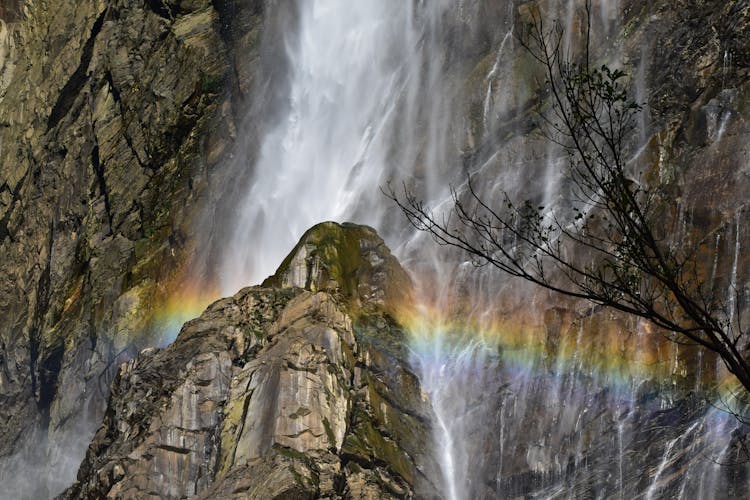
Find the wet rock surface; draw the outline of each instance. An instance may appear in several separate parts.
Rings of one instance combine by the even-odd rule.
[[[103,414],[110,384],[120,364],[154,341],[149,330],[155,306],[164,298],[167,284],[178,274],[188,250],[186,228],[208,196],[207,176],[230,151],[236,134],[235,120],[252,67],[252,56],[242,63],[243,74],[235,72],[235,50],[252,55],[261,12],[255,2],[244,2],[244,16],[230,16],[234,1],[96,1],[0,2],[0,229],[0,414],[0,480],[9,496],[45,497],[62,490],[73,478],[63,471],[71,469]]]
[[[250,94],[257,89],[273,104],[284,85],[257,85],[260,73],[283,74],[283,58],[266,58],[271,68],[259,68],[262,37],[273,37],[264,22],[292,28],[295,15],[279,14],[278,2],[209,0],[51,2],[0,1],[0,358],[0,481],[10,497],[43,498],[63,490],[74,478],[57,472],[76,468],[92,432],[101,424],[70,496],[184,496],[331,496],[432,495],[431,450],[427,449],[430,415],[407,361],[397,306],[410,292],[402,269],[390,264],[381,242],[365,229],[334,226],[309,233],[266,287],[246,290],[215,305],[186,329],[170,349],[138,352],[149,344],[153,311],[190,255],[191,238],[223,242],[221,226],[198,236],[191,234],[199,207],[211,205],[207,219],[226,220],[233,207],[210,197],[219,192],[230,201],[241,163],[230,162]],[[705,402],[682,386],[691,385],[693,373],[716,363],[686,351],[677,354],[672,381],[646,380],[626,392],[638,395],[639,410],[613,403],[606,383],[589,374],[560,379],[546,359],[520,379],[510,370],[497,378],[498,391],[486,394],[496,410],[470,438],[487,450],[477,491],[487,495],[645,493],[655,480],[654,495],[677,495],[684,488],[701,492],[700,479],[726,485],[729,496],[743,496],[743,470],[711,467],[702,441],[674,441],[706,415]],[[646,160],[649,180],[661,183],[673,203],[675,225],[694,226],[715,240],[716,275],[728,277],[734,264],[746,276],[749,252],[732,261],[735,242],[749,239],[742,207],[748,191],[748,7],[746,1],[594,1],[596,12],[609,10],[623,54],[648,113]],[[529,11],[555,2],[476,2],[479,15],[456,18],[441,36],[450,86],[460,94],[449,149],[461,152],[461,162],[439,167],[457,172],[484,170],[492,179],[520,158],[530,191],[543,191],[548,148],[533,133],[533,69],[518,47],[502,49],[504,30],[520,25]],[[580,313],[587,306],[554,303],[557,310],[615,325],[605,313]],[[549,345],[578,334],[575,328],[548,321]],[[248,129],[262,129],[272,117],[265,109],[251,109]],[[694,481],[682,481],[688,466],[702,459],[710,471]],[[583,393],[589,401],[579,408],[565,401],[553,411],[547,401]],[[523,301],[543,309],[550,299],[510,294],[511,310]],[[662,396],[678,384],[683,392],[677,400]],[[590,326],[585,335],[593,338],[607,326]],[[512,69],[489,77],[498,62]],[[632,333],[638,326],[625,324],[622,332]]]
[[[404,280],[398,285],[409,287],[409,279],[375,232],[367,227],[326,223],[311,229],[275,275],[283,284],[278,287],[251,287],[211,305],[202,316],[186,324],[175,342],[163,350],[149,349],[121,367],[114,383],[104,421],[92,441],[76,482],[62,498],[179,498],[196,495],[207,498],[424,498],[438,495],[427,477],[434,477],[428,448],[430,409],[414,374],[406,367],[404,331],[387,311],[390,290],[395,284],[385,276],[399,276]],[[330,266],[339,263],[345,254],[353,264],[346,275],[337,275]],[[383,303],[370,302],[366,312],[358,305],[372,293],[384,297]],[[294,262],[309,270],[301,288],[293,276],[298,276]],[[325,283],[325,290],[319,290],[311,283]],[[329,258],[315,260],[323,251]]]

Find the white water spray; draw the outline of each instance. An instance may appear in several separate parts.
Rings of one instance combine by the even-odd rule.
[[[290,71],[289,93],[281,119],[265,135],[249,186],[238,208],[234,234],[223,254],[220,278],[222,291],[229,294],[245,284],[258,282],[271,273],[306,229],[325,220],[350,220],[383,228],[382,220],[390,206],[380,190],[392,177],[407,178],[413,175],[417,156],[426,152],[419,139],[426,132],[439,145],[443,140],[445,115],[442,105],[439,71],[432,67],[440,62],[429,55],[431,23],[437,22],[445,2],[430,2],[429,8],[416,9],[408,2],[316,0],[299,2],[298,34],[285,34]],[[425,99],[425,92],[432,92],[431,100]]]
[[[418,180],[425,195],[431,199],[450,199],[441,170],[451,164],[446,155],[450,110],[442,61],[445,56],[434,38],[441,34],[442,15],[456,4],[445,1],[419,3],[366,0],[353,3],[347,0],[319,0],[299,2],[298,32],[285,39],[290,70],[288,99],[277,124],[264,136],[251,182],[238,208],[239,216],[232,239],[224,252],[220,277],[222,290],[227,294],[246,284],[257,282],[271,273],[306,229],[322,220],[346,220],[373,225],[387,238],[390,228],[382,222],[393,206],[378,190],[392,179]],[[441,332],[428,332],[435,341],[426,349],[415,349],[411,360],[432,402],[436,420],[435,447],[447,498],[466,499],[468,470],[472,466],[462,421],[477,411],[463,390],[474,382],[470,368],[483,356],[481,345],[449,345]],[[409,234],[404,245],[396,245],[403,261],[423,249],[424,236]],[[459,4],[459,15],[468,15]],[[430,267],[440,267],[436,260]]]
[[[324,220],[345,220],[372,225],[384,235],[402,262],[425,266],[447,277],[439,289],[457,281],[464,267],[426,254],[424,236],[394,225],[387,212],[394,209],[378,190],[389,180],[408,180],[427,201],[449,200],[446,188],[457,167],[458,147],[451,143],[451,95],[444,51],[436,37],[447,13],[465,21],[472,17],[463,4],[442,0],[415,3],[379,0],[300,0],[297,33],[285,34],[289,94],[276,122],[261,139],[260,152],[238,210],[235,231],[222,257],[221,286],[226,294],[269,275],[307,228]],[[411,360],[434,410],[434,442],[444,495],[452,500],[482,496],[479,481],[493,476],[480,470],[490,444],[486,432],[501,428],[492,474],[512,476],[525,466],[530,473],[556,474],[549,491],[562,491],[567,468],[589,467],[583,461],[590,400],[575,402],[579,396],[601,388],[576,352],[572,362],[575,375],[568,374],[561,360],[556,366],[552,390],[544,385],[550,378],[536,378],[537,365],[526,367],[511,383],[512,395],[500,394],[499,385],[508,374],[493,364],[499,357],[483,341],[434,330],[415,334]],[[484,191],[524,189],[532,181],[549,205],[559,196],[557,155],[550,151],[546,162],[522,146],[514,150],[489,152],[477,170],[487,182]],[[495,63],[487,75],[481,118],[486,130],[494,127],[493,119],[517,104],[511,90],[493,89],[494,80],[505,71],[501,56],[511,40],[510,33],[496,40]],[[630,421],[618,423],[616,440],[620,455],[613,461],[621,496],[628,482],[627,446]],[[497,293],[497,276],[487,273],[473,283],[477,295]],[[534,449],[516,450],[514,441],[525,432],[535,437]],[[601,19],[612,20],[616,2],[602,2]],[[575,19],[573,9],[562,5],[558,14],[572,26]],[[674,442],[670,444],[653,482],[662,478]],[[539,408],[551,400],[555,407]],[[507,160],[504,170],[497,166]],[[492,418],[500,419],[494,428]]]

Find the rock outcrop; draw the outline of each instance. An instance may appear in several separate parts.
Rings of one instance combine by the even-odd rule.
[[[260,32],[262,2],[244,2],[241,13],[232,1],[190,0],[132,2],[108,0],[38,2],[15,0],[0,2],[0,268],[0,481],[9,496],[47,497],[70,484],[69,462],[78,462],[91,433],[101,420],[109,387],[119,365],[151,342],[149,326],[154,307],[166,295],[166,285],[178,275],[190,248],[186,230],[209,193],[207,175],[230,154],[243,101],[254,76],[253,68]],[[248,56],[239,65],[235,52]]]
[[[741,451],[749,429],[723,412],[725,402],[709,403],[717,395],[703,392],[718,371],[715,356],[696,347],[663,341],[651,326],[588,304],[533,291],[502,294],[511,324],[529,337],[537,337],[544,354],[524,369],[525,378],[517,383],[511,370],[498,377],[511,382],[493,406],[500,409],[494,427],[506,441],[504,455],[496,459],[497,491],[512,498],[516,495],[587,497],[745,497],[749,472]],[[719,3],[688,0],[645,2],[637,0],[611,1],[593,1],[596,61],[620,63],[627,70],[636,99],[644,105],[636,141],[643,145],[634,161],[647,183],[669,202],[662,229],[675,248],[699,247],[698,275],[731,303],[734,295],[748,297],[749,254],[745,250],[749,238],[746,201],[750,186],[748,135],[750,11],[746,2],[731,0]],[[465,114],[469,119],[464,150],[469,171],[494,172],[484,177],[500,184],[505,174],[518,201],[546,192],[542,182],[550,182],[547,143],[533,143],[535,94],[518,81],[528,81],[536,67],[521,50],[510,50],[499,39],[478,59],[467,80]],[[543,12],[551,20],[568,18],[569,37],[581,36],[584,2],[520,1],[520,22],[530,23],[530,13]],[[614,339],[618,359],[631,350],[651,357],[651,366],[663,372],[625,373],[626,384],[606,372],[615,371],[619,360],[606,357],[608,339]],[[569,362],[557,342],[575,338],[576,357],[589,360],[567,371],[559,368]],[[504,167],[513,163],[523,166],[523,183],[514,182],[517,172]],[[743,304],[742,323],[748,313],[746,299],[736,299]],[[530,319],[525,315],[530,302],[536,310]],[[486,272],[476,289],[493,278]],[[513,70],[492,72],[493,65]],[[487,114],[487,103],[496,103]]]
[[[221,201],[232,202],[244,178],[235,174],[257,155],[257,144],[286,85],[285,57],[260,57],[261,50],[284,52],[283,34],[295,27],[294,2],[251,0],[55,0],[0,0],[0,401],[0,497],[45,498],[69,486],[93,431],[101,424],[69,497],[180,495],[227,496],[430,496],[435,490],[424,477],[438,478],[427,449],[430,412],[406,363],[398,306],[409,302],[407,278],[368,228],[325,225],[307,234],[277,273],[263,285],[214,304],[202,317],[186,325],[174,346],[148,351],[117,369],[153,341],[152,314],[202,238],[222,244],[225,223],[196,234],[196,215],[229,223]],[[503,392],[491,395],[494,412],[472,439],[488,446],[479,485],[494,494],[552,494],[562,485],[580,496],[611,495],[672,494],[704,482],[724,482],[731,495],[741,496],[748,479],[729,467],[683,482],[689,466],[702,458],[705,441],[679,437],[707,412],[699,392],[692,394],[698,372],[715,371],[715,360],[683,345],[671,352],[648,347],[672,375],[627,388],[637,399],[621,405],[607,381],[583,372],[579,379],[555,372],[559,339],[582,337],[592,359],[609,348],[597,340],[602,332],[619,328],[623,353],[640,326],[583,304],[512,292],[498,301],[525,336],[544,336],[545,354],[514,387],[512,369],[495,378]],[[673,226],[696,230],[677,239],[709,235],[706,260],[721,289],[729,289],[733,268],[743,306],[750,294],[742,278],[750,267],[746,199],[749,189],[750,8],[745,0],[593,1],[611,31],[595,35],[603,48],[613,42],[642,102],[645,175],[673,202]],[[571,21],[579,32],[582,1],[466,1],[438,36],[449,94],[450,151],[461,152],[457,161],[420,166],[448,179],[473,171],[487,184],[518,186],[520,195],[545,192],[550,148],[534,136],[535,70],[507,32],[521,27],[535,8]],[[506,166],[523,164],[522,183]],[[238,136],[250,144],[233,159]],[[485,272],[478,290],[497,277]]]
[[[438,494],[427,478],[435,475],[428,448],[430,408],[417,379],[406,364],[405,334],[392,314],[410,292],[411,281],[376,233],[367,227],[324,223],[309,230],[275,275],[260,287],[251,287],[211,305],[199,318],[187,323],[174,343],[164,350],[148,349],[121,367],[112,388],[109,407],[78,474],[78,482],[65,493],[63,498],[179,498],[196,495],[202,498],[429,498]]]

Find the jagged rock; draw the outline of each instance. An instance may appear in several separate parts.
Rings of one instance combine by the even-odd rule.
[[[411,303],[411,279],[393,257],[383,241],[371,228],[345,223],[340,225],[333,222],[326,222],[315,226],[305,233],[298,244],[282,263],[278,271],[264,282],[264,286],[305,288],[313,290],[324,290],[342,295],[356,312],[360,310],[364,312],[380,309],[397,317],[400,305]]]
[[[368,227],[327,223],[311,229],[264,287],[246,288],[234,296],[212,304],[201,317],[186,324],[174,344],[163,350],[148,350],[121,367],[113,387],[106,416],[89,449],[75,485],[64,494],[63,498],[142,498],[151,494],[170,499],[199,494],[203,498],[398,498],[437,496],[424,471],[433,462],[423,444],[428,443],[430,410],[416,378],[406,365],[404,334],[388,310],[396,310],[389,301],[409,294],[409,278],[375,232]]]
[[[39,2],[8,0],[0,4],[0,329],[0,459],[21,451],[24,467],[0,468],[3,493],[17,497],[13,474],[20,471],[33,488],[23,493],[34,498],[49,496],[45,466],[55,471],[51,488],[68,486],[59,460],[78,461],[81,455],[49,456],[47,443],[67,453],[100,422],[111,383],[119,365],[147,343],[150,312],[189,253],[193,217],[212,184],[240,184],[227,168],[247,98],[259,79],[258,58],[261,35],[283,38],[285,30],[263,29],[264,22],[293,25],[295,19],[266,20],[263,6],[293,2],[217,0],[102,0]],[[716,254],[733,255],[735,241],[747,241],[748,227],[736,205],[747,196],[749,30],[747,1],[625,0],[614,11],[622,16],[623,61],[642,87],[650,113],[648,174],[664,182],[678,209],[705,233],[717,234]],[[404,286],[366,288],[379,277],[366,269],[383,256],[374,239],[372,256],[350,265],[348,260],[328,262],[328,253],[302,243],[271,286],[305,285],[322,293],[317,299],[349,317],[358,353],[352,372],[356,397],[349,396],[351,421],[338,453],[318,455],[321,464],[342,464],[349,494],[354,497],[379,496],[385,483],[395,495],[404,488],[369,465],[388,463],[407,484],[415,473],[404,456],[417,457],[424,446],[422,397],[415,377],[406,367],[395,296],[409,289]],[[537,1],[503,2],[483,1],[478,18],[462,15],[440,36],[448,54],[446,79],[461,92],[454,136],[468,172],[480,168],[490,179],[520,159],[531,192],[547,179],[549,148],[531,136],[534,70],[518,48],[495,39],[505,21],[521,27],[523,14]],[[183,416],[179,405],[193,397],[209,406],[229,403],[233,386],[203,376],[225,373],[227,358],[232,362],[231,375],[267,346],[258,336],[226,331],[234,340],[216,339],[207,330],[186,335],[168,352],[180,352],[186,362],[159,352],[145,352],[118,381],[116,392],[135,398],[121,413],[106,416],[105,425],[134,422],[123,436],[115,429],[98,436],[89,457],[110,453],[154,455],[153,465],[168,469],[177,457],[185,475],[216,473],[218,465],[156,447],[184,440],[188,449],[199,449],[201,440],[220,440],[218,420],[189,417],[190,425],[173,436],[146,437],[152,421],[167,427]],[[278,453],[268,460],[229,467],[220,483],[195,485],[217,495],[304,494],[316,480],[311,468],[295,458]],[[537,436],[566,435],[552,415],[530,427],[520,422],[527,444],[514,438],[513,460],[504,480],[519,483],[507,490],[527,494],[540,474],[529,469],[550,466],[549,457],[538,450]],[[303,300],[290,292],[253,292],[241,300],[269,326],[289,300]],[[248,112],[252,128],[263,129],[284,88],[283,77],[263,87],[265,107]],[[617,420],[607,416],[596,429],[604,436],[586,457],[607,457],[617,437],[611,434]],[[651,467],[668,440],[664,432],[642,439],[649,452],[631,470]],[[511,88],[514,108],[486,124],[484,102],[497,101]],[[530,399],[531,415],[548,413],[543,391],[525,390],[517,396]],[[558,348],[558,336],[574,335],[552,318],[547,322],[550,357]],[[112,485],[126,477],[126,463],[99,468]],[[586,470],[575,472],[590,491],[611,479],[588,477]],[[508,301],[519,309],[542,303],[519,294]],[[729,277],[733,259],[721,257],[715,274]],[[270,71],[283,74],[284,58],[269,58]],[[227,217],[212,199],[208,219]],[[313,447],[324,441],[318,428],[306,436]],[[747,270],[750,252],[738,252],[739,269]],[[222,242],[222,228],[215,227],[204,237]],[[95,464],[90,457],[82,470],[89,481]],[[136,469],[142,487],[152,468]],[[291,426],[279,415],[268,418],[281,428]],[[495,63],[511,69],[488,76]],[[383,270],[386,283],[405,282]],[[232,204],[232,189],[216,188]],[[400,438],[396,447],[389,439],[391,427]],[[247,478],[252,466],[263,482]],[[141,442],[130,449],[125,434]],[[536,386],[550,385],[550,379],[539,378]],[[306,317],[312,327],[329,328]],[[299,475],[302,486],[288,486]],[[340,240],[338,228],[329,238]],[[350,335],[336,329],[336,338]]]
[[[0,249],[0,443],[0,480],[9,496],[47,497],[70,484],[67,461],[78,461],[91,432],[101,420],[109,387],[119,364],[150,343],[149,315],[186,258],[186,229],[207,194],[207,172],[221,177],[214,167],[231,153],[238,105],[245,97],[236,91],[239,66],[245,78],[253,73],[261,2],[242,2],[243,16],[231,16],[237,2],[200,0],[130,2],[111,0],[36,2],[15,0],[0,2]],[[233,57],[236,49],[249,57],[242,63]]]

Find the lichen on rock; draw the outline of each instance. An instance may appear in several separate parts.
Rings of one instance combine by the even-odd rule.
[[[245,289],[210,306],[200,317],[185,324],[174,344],[162,350],[148,350],[121,367],[114,384],[106,416],[89,449],[75,485],[66,491],[62,498],[138,498],[149,494],[171,499],[199,494],[202,498],[402,498],[433,496],[437,493],[425,470],[433,461],[423,445],[428,441],[430,408],[405,360],[404,333],[390,313],[389,299],[409,295],[409,278],[375,232],[368,227],[327,223],[309,230],[275,275],[260,286]]]
[[[275,274],[264,281],[263,286],[286,287],[299,287],[314,290],[326,291],[340,297],[355,315],[379,309],[397,318],[401,307],[411,305],[412,283],[408,275],[393,256],[383,241],[372,228],[348,223],[323,222],[313,227],[306,232],[295,247],[284,260]]]

